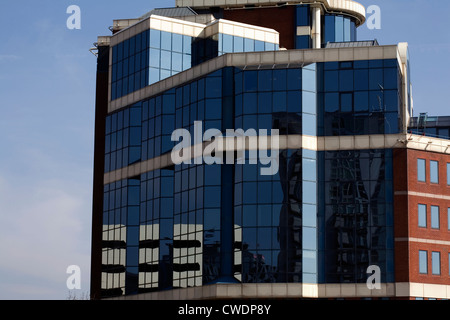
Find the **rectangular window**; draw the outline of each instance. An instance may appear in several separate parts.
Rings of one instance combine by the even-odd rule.
[[[448,208],[448,230],[450,230],[450,208]]]
[[[449,185],[450,187],[450,163],[447,163],[447,185]]]
[[[423,204],[419,204],[418,207],[418,226],[421,227],[426,228],[427,226],[427,206]]]
[[[431,206],[431,227],[434,229],[439,229],[439,207],[437,206]]]
[[[417,164],[417,169],[418,181],[421,182],[426,182],[426,161],[423,159],[418,159]]]
[[[432,274],[435,275],[440,275],[440,252],[432,252]]]
[[[438,184],[439,182],[439,162],[437,161],[430,161],[430,182],[433,183]]]
[[[422,274],[426,274],[428,273],[427,262],[427,251],[424,251],[420,250],[419,253],[419,272]]]

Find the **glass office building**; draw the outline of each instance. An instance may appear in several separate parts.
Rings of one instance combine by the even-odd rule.
[[[233,4],[197,5],[195,1],[179,0],[176,8],[161,10],[138,19],[119,23],[112,36],[99,38],[94,193],[92,291],[94,298],[133,297],[139,294],[152,294],[152,299],[161,294],[185,288],[269,284],[273,294],[277,284],[294,284],[302,297],[321,297],[321,285],[366,285],[368,266],[380,267],[382,284],[396,283],[394,256],[394,161],[396,144],[387,138],[407,134],[412,110],[408,89],[410,85],[407,46],[360,45],[356,38],[356,28],[364,22],[364,8],[351,0],[344,8],[330,1],[284,5],[274,9],[272,1],[260,8]],[[203,145],[204,132],[240,132],[247,142],[242,149],[227,149],[224,155],[234,160],[226,162],[214,152],[199,157],[195,152],[182,164],[175,163],[170,155],[180,140],[173,139],[174,130],[184,129],[194,138],[191,145]],[[269,176],[261,174],[268,165],[257,158],[262,149],[275,158],[277,167]],[[271,10],[286,10],[286,21],[278,30]],[[278,149],[266,150],[260,142],[275,136],[281,142]],[[254,16],[266,17],[263,24],[253,25]],[[240,21],[243,10],[247,13],[249,24]],[[371,137],[382,137],[383,143],[375,143]],[[185,7],[196,14],[183,15]]]

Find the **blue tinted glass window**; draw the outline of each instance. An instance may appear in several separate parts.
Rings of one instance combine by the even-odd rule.
[[[128,211],[127,217],[128,219],[128,225],[136,226],[139,225],[139,207],[137,206],[131,206],[126,209],[124,209]],[[121,213],[124,214],[124,212]]]
[[[383,69],[370,69],[369,72],[369,89],[372,90],[377,90],[381,92],[383,90],[384,86],[383,73]]]
[[[349,41],[357,41],[357,33],[356,26],[354,21],[351,21],[351,27],[350,25],[351,31],[351,40]]]
[[[150,68],[149,71],[149,84],[152,84],[158,82],[160,79],[160,70],[155,68]]]
[[[300,69],[294,68],[296,69],[288,69],[287,72],[287,85],[288,85],[287,89],[290,90],[300,90],[302,86],[302,70]]]
[[[140,147],[130,147],[129,150],[128,164],[130,165],[137,162],[141,160],[141,151]]]
[[[317,248],[317,233],[316,228],[311,228],[305,227],[302,229],[303,235],[303,249],[312,250],[316,250]]]
[[[303,201],[304,203],[315,204],[317,203],[317,184],[314,182],[304,181],[303,184]]]
[[[265,45],[265,51],[274,51],[275,49],[275,45],[274,43],[266,42]]]
[[[123,57],[124,59],[128,57],[129,55],[130,40],[128,39],[123,42]]]
[[[325,91],[338,91],[338,84],[339,86],[338,75],[339,75],[338,71],[325,71]]]
[[[272,89],[272,71],[270,70],[262,70],[258,72],[258,90],[261,91],[271,91]]]
[[[310,92],[304,91],[302,94],[303,98],[302,109],[304,113],[316,114],[316,94],[312,92]]]
[[[183,53],[191,55],[192,45],[192,37],[183,35]]]
[[[349,42],[347,41],[351,41],[351,27],[350,18],[344,18],[344,41]]]
[[[247,92],[257,91],[258,87],[258,72],[256,71],[247,71],[245,72],[244,73],[244,78],[243,82],[244,86],[244,91]]]
[[[310,10],[309,6],[302,5],[298,5],[296,8],[296,25],[299,26],[309,26],[310,24],[310,13],[309,15]]]
[[[208,99],[206,100],[205,109],[205,115],[206,119],[221,119],[222,116],[221,99]]]
[[[244,116],[243,119],[243,126],[242,126],[245,132],[246,131],[250,129],[254,129],[257,128],[257,116],[255,115],[250,115],[248,116]]]
[[[335,41],[338,42],[343,42],[344,40],[344,18],[341,16],[336,16],[335,27]]]
[[[342,112],[352,112],[353,110],[353,94],[351,93],[342,93],[340,96],[341,113]]]
[[[223,52],[229,53],[233,52],[233,36],[226,34],[222,34],[222,48]]]
[[[367,112],[369,109],[369,93],[366,91],[363,91],[359,92],[354,92],[354,111],[357,112]]]
[[[265,43],[262,41],[256,40],[255,43],[255,50],[256,52],[265,51]]]
[[[325,43],[331,42],[335,42],[336,37],[335,32],[335,16],[331,15],[325,15]]]
[[[311,47],[310,40],[311,42],[311,37],[307,35],[305,36],[297,36],[296,39],[296,49],[307,49]]]
[[[105,172],[107,172],[111,171],[110,168],[110,154],[106,154],[108,155],[105,155]]]
[[[183,58],[182,54],[178,53],[172,53],[172,70],[176,71],[181,72],[183,68]]]
[[[386,90],[384,94],[384,106],[386,111],[389,112],[398,112],[399,108],[399,102],[398,95],[398,91],[394,90]]]
[[[257,94],[255,93],[245,93],[243,96],[243,113],[246,114],[253,114],[257,112]]]
[[[447,211],[447,218],[448,226],[448,230],[450,230],[450,208],[448,208]]]
[[[161,80],[165,79],[171,76],[172,76],[172,72],[169,70],[163,70],[165,69],[161,70],[160,75]]]
[[[247,52],[253,52],[255,47],[255,41],[256,40],[252,39],[245,38],[244,41],[244,51]]]
[[[216,209],[208,209],[204,211],[204,228],[208,230],[220,230],[220,210]]]
[[[418,226],[421,227],[427,227],[427,206],[423,204],[419,204],[418,207]]]
[[[274,70],[273,73],[273,90],[278,91],[286,90],[286,86],[287,72],[286,70]]]
[[[136,52],[140,52],[143,49],[142,44],[142,37],[146,35],[145,34],[144,32],[142,33],[140,33],[135,36],[135,42],[136,48]]]
[[[342,91],[353,91],[353,70],[341,70],[339,76],[339,90]]]
[[[172,36],[172,51],[180,53],[184,52],[183,51],[183,36],[179,34],[175,34],[175,32]]]
[[[244,50],[244,38],[236,36],[233,36],[233,42],[234,48],[233,52],[243,52]]]
[[[140,126],[141,124],[141,109],[139,108],[131,108],[130,111],[130,126]]]
[[[161,68],[166,69],[171,69],[171,65],[172,55],[170,51],[161,50]]]
[[[426,160],[422,159],[418,159],[417,162],[417,169],[418,181],[422,182],[426,182]]]
[[[317,118],[315,115],[311,115],[306,113],[303,113],[302,116],[302,122],[303,130],[303,134],[312,136],[316,136],[317,134]]]
[[[206,95],[206,98],[217,98],[221,97],[222,93],[222,79],[219,77],[208,77],[207,81],[206,82],[206,87],[205,91]]]
[[[303,174],[303,180],[314,181],[316,181],[317,177],[316,168],[316,160],[308,159],[303,159],[302,162],[302,166],[303,166],[302,170]]]
[[[184,71],[190,68],[191,68],[192,64],[191,59],[191,55],[183,54],[183,68],[182,70]]]
[[[309,92],[303,92],[303,103],[302,100],[302,95],[301,91],[289,91],[287,94],[287,111],[289,112],[298,113],[302,111],[302,102],[305,107],[305,112],[309,112],[314,113],[315,111],[315,94],[313,94]]]
[[[422,274],[426,274],[428,273],[427,260],[427,251],[424,251],[420,250],[419,253],[419,272]]]
[[[149,45],[150,37],[150,30],[145,30],[142,34],[142,50],[146,49]]]
[[[243,185],[243,203],[248,204],[256,204],[257,202],[257,184],[253,182],[244,182]]]
[[[163,31],[161,31],[161,49],[166,50],[172,50],[172,33]]]
[[[136,52],[136,37],[131,37],[129,40],[129,55],[131,56],[135,54]]]
[[[304,250],[302,254],[303,272],[303,282],[308,283],[317,283],[317,276],[314,274],[317,273],[317,253],[316,251]]]
[[[220,207],[221,192],[221,188],[219,187],[206,187],[204,190],[204,204],[205,208]]]
[[[439,165],[438,161],[430,161],[430,182],[433,183],[439,183]]]
[[[431,206],[431,227],[434,229],[439,229],[439,211],[439,207],[437,206]]]
[[[258,94],[258,112],[261,113],[271,113],[272,111],[272,93],[270,92],[262,92]]]
[[[441,271],[440,270],[440,252],[432,252],[432,274],[435,275],[440,275]]]
[[[328,112],[335,112],[339,111],[340,102],[339,97],[339,93],[325,93],[324,101],[325,105],[325,111]]]
[[[397,89],[398,83],[398,72],[396,68],[385,68],[384,71],[384,89]]]
[[[273,95],[273,112],[285,112],[287,108],[287,101],[286,92],[274,92]]]
[[[129,186],[128,189],[128,205],[139,205],[140,199],[140,191],[139,187],[133,186]]]
[[[305,91],[310,91],[315,92],[316,90],[316,76],[315,65],[313,64],[314,65],[309,65],[305,67],[302,71],[302,89]]]
[[[253,205],[245,205],[244,207],[243,205],[242,218],[242,222],[244,227],[252,227],[257,226],[257,206]]]
[[[314,228],[317,227],[317,206],[314,205],[304,204],[303,205],[302,222],[304,227],[310,227]]]
[[[161,60],[160,56],[161,54],[160,50],[156,49],[150,49],[149,53],[150,59],[150,67],[152,67],[159,68],[160,66]]]
[[[369,71],[366,69],[359,69],[354,71],[354,86],[355,90],[368,90],[369,88]]]

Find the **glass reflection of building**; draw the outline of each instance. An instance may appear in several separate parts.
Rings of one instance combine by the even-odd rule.
[[[328,146],[327,142],[340,137],[399,134],[405,131],[405,118],[409,118],[409,103],[403,89],[410,77],[404,73],[407,60],[398,46],[360,46],[356,40],[356,28],[364,22],[364,11],[357,5],[343,14],[341,9],[300,4],[287,6],[295,18],[291,27],[294,47],[288,47],[280,42],[281,35],[273,29],[231,21],[232,11],[198,8],[198,15],[176,16],[175,9],[157,12],[168,16],[150,15],[120,29],[99,46],[99,65],[110,77],[103,121],[104,131],[96,134],[104,139],[105,148],[98,153],[102,159],[103,177],[101,286],[93,290],[102,298],[224,283],[366,283],[368,265],[380,265],[383,283],[394,282],[393,189],[393,149],[369,148],[368,144],[344,149]],[[275,176],[260,175],[261,164],[250,164],[250,151],[245,153],[245,164],[207,165],[203,163],[174,165],[170,161],[170,153],[176,142],[171,141],[172,131],[185,127],[194,137],[194,121],[202,121],[204,130],[215,128],[224,132],[228,129],[278,129],[281,137],[288,137],[286,146],[278,152],[279,170]],[[325,48],[319,50],[294,50],[318,48],[317,42]],[[325,49],[330,43],[337,43],[333,49]],[[322,33],[313,33],[319,25]]]

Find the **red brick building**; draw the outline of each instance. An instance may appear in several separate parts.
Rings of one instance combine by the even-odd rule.
[[[404,149],[397,149],[394,153],[394,169],[395,245],[395,272],[397,281],[409,283],[411,295],[439,298],[444,296],[449,288],[450,280],[450,270],[449,266],[450,252],[450,223],[449,219],[450,205],[450,183],[449,179],[450,155],[446,153],[427,151],[427,147],[432,145],[435,139],[423,137],[422,141],[427,140],[421,145],[424,150]]]

